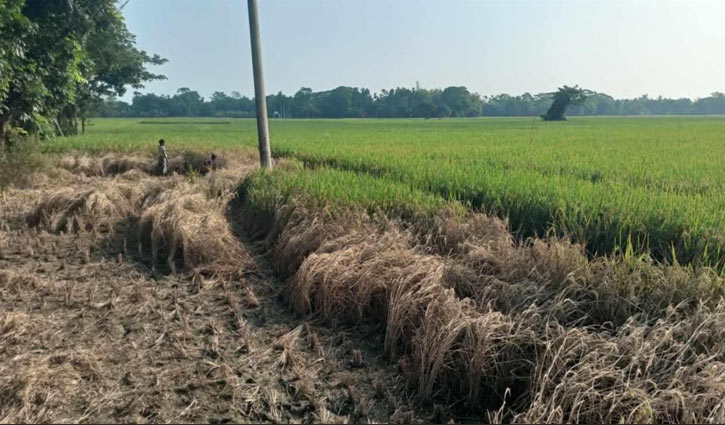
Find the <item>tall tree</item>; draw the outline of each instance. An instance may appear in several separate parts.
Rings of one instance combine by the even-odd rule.
[[[97,11],[91,22],[91,29],[83,41],[86,56],[80,67],[84,78],[77,86],[78,93],[73,112],[81,119],[83,132],[85,128],[85,121],[89,113],[98,107],[103,98],[114,96],[123,96],[129,86],[135,89],[141,89],[146,81],[165,79],[165,76],[152,73],[147,70],[146,65],[161,65],[168,61],[157,55],[151,55],[135,47],[135,36],[128,31],[123,15],[117,7],[116,0],[99,1]]]
[[[565,85],[557,90],[557,92],[553,93],[553,100],[551,105],[547,111],[541,118],[545,121],[561,121],[566,119],[565,115],[567,108],[571,105],[575,105],[580,104],[586,100],[589,91],[578,87],[578,85],[571,87]]]
[[[348,117],[349,115],[352,104],[353,89],[349,87],[341,86],[328,92],[320,98],[319,105],[319,109],[323,116],[337,118]]]
[[[13,117],[10,110],[17,102],[16,97],[19,86],[27,86],[26,91],[34,91],[32,98],[38,98],[42,96],[39,84],[27,78],[26,72],[30,65],[25,56],[26,45],[25,41],[27,36],[36,28],[22,12],[23,0],[0,0],[0,55],[0,150],[3,149],[9,134]],[[9,97],[13,92],[13,99]]]
[[[162,77],[146,71],[145,65],[163,63],[163,59],[136,49],[133,35],[129,33],[115,0],[0,0],[0,28],[2,32],[0,47],[0,141],[3,145],[8,141],[11,127],[42,134],[74,132],[78,115],[84,117],[93,104],[105,95],[122,95],[127,85],[139,87],[143,81]]]
[[[294,96],[294,102],[298,118],[299,117],[306,118],[310,118],[311,115],[314,116],[316,111],[313,110],[312,97],[313,92],[311,88],[301,87]]]
[[[75,82],[81,79],[78,67],[82,56],[82,50],[73,32],[77,29],[81,29],[83,25],[74,8],[66,2],[57,2],[38,0],[4,0],[4,6],[0,7],[3,31],[3,55],[4,69],[9,71],[3,85],[0,113],[1,132],[0,139],[4,145],[9,141],[10,129],[14,127],[24,131],[47,132],[50,123],[55,123],[55,114],[63,104],[73,99]]]
[[[722,114],[725,109],[725,93],[719,92],[713,92],[710,97],[706,98],[700,99],[694,104],[694,108],[697,114]]]
[[[475,100],[466,87],[460,86],[454,86],[445,88],[440,96],[443,102],[450,110],[452,115],[458,117],[463,117],[476,115],[476,110]]]
[[[171,99],[172,110],[170,116],[188,117],[199,116],[199,114],[203,109],[204,100],[197,91],[190,90],[189,88],[184,87],[178,89],[176,94]]]

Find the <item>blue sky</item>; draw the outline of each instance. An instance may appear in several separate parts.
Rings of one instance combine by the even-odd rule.
[[[576,84],[617,97],[656,96],[701,98],[715,91],[725,91],[725,0],[517,0],[497,1],[475,0],[259,0],[259,9],[267,93],[293,93],[303,86],[323,91],[340,85],[363,86],[375,91],[396,86],[438,88],[461,84],[482,95],[550,91],[563,84]],[[168,81],[149,83],[144,91],[172,94],[180,87],[191,87],[207,97],[215,91],[238,91],[252,97],[253,87],[246,0],[130,0],[124,11],[130,31],[137,35],[138,47],[169,59],[169,63],[154,70],[168,76]]]

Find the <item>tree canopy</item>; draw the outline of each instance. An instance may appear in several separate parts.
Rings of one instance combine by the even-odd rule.
[[[554,93],[526,94],[515,96],[504,94],[482,97],[464,88],[454,87],[444,89],[398,88],[372,93],[369,89],[342,86],[333,90],[316,92],[308,87],[303,87],[291,96],[280,92],[267,97],[270,117],[291,118],[418,118],[492,116],[539,116],[545,113],[552,103]],[[172,96],[135,92],[131,102],[127,103],[111,98],[100,104],[94,112],[94,116],[105,117],[172,117],[176,116],[221,117],[255,117],[254,99],[235,92],[228,94],[216,91],[206,100],[199,93],[188,88],[183,88]],[[572,116],[593,115],[690,115],[725,114],[725,94],[717,92],[710,96],[693,101],[687,98],[675,99],[642,97],[631,99],[616,99],[606,94],[589,92],[581,103],[568,105],[567,114]]]
[[[571,105],[578,105],[583,103],[591,92],[576,86],[571,87],[565,85],[552,94],[552,103],[545,114],[541,116],[544,121],[562,121],[566,119],[565,115],[567,108]]]
[[[12,133],[64,134],[78,132],[78,119],[84,120],[89,113],[97,109],[104,97],[124,95],[127,86],[141,88],[144,81],[164,78],[145,69],[148,64],[163,64],[165,60],[156,55],[152,56],[136,47],[135,38],[128,30],[116,0],[0,0],[0,114],[0,144],[5,145]]]

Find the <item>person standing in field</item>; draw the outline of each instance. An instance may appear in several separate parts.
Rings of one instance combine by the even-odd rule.
[[[165,140],[160,138],[159,142],[158,153],[158,162],[157,171],[159,175],[163,176],[167,174],[168,170],[168,158],[165,146]]]

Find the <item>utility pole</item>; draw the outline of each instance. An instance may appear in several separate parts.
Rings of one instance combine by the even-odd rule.
[[[259,151],[261,167],[271,169],[272,167],[267,110],[263,74],[261,51],[261,45],[257,5],[257,0],[248,0],[248,9],[253,67],[257,122]]]

